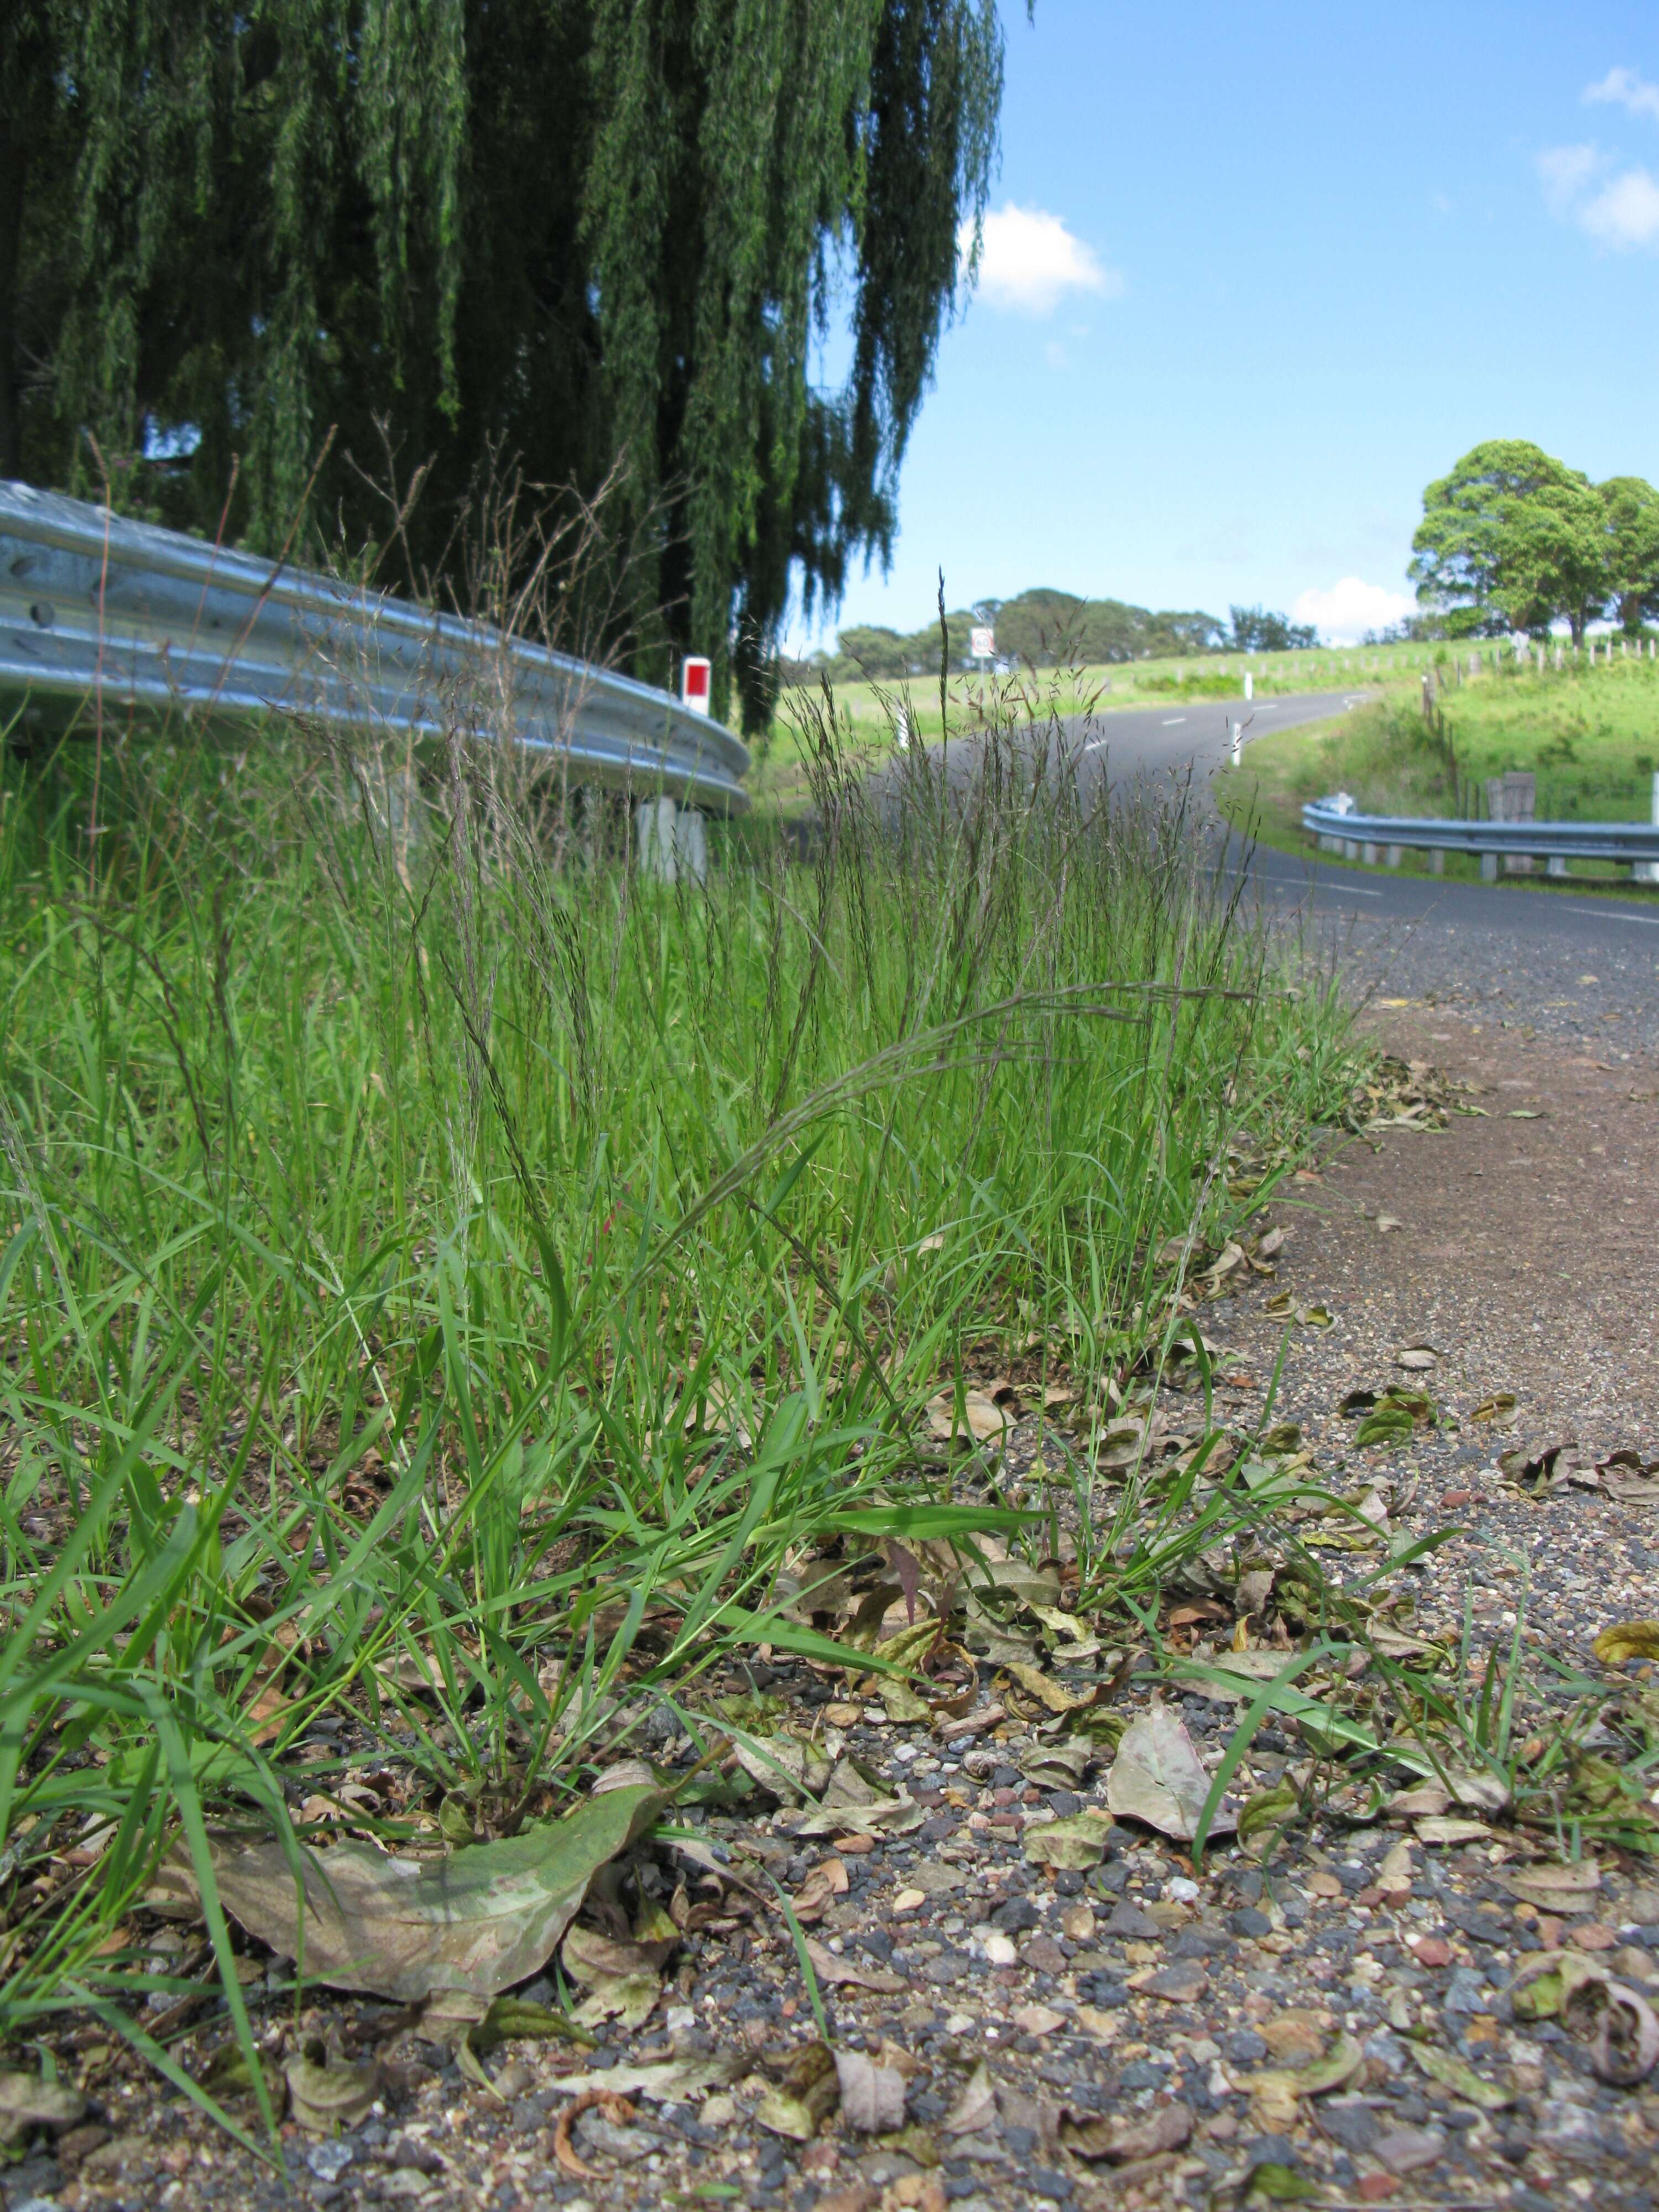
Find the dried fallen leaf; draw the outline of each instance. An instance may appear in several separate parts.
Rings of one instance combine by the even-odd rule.
[[[1089,2160],[1104,2160],[1119,2166],[1178,2150],[1191,2138],[1194,2124],[1192,2111],[1182,2103],[1174,2102],[1155,2109],[1148,2118],[1126,2124],[1121,2118],[1063,2115],[1059,2126],[1059,2140],[1065,2148]]]
[[[1632,2087],[1644,2080],[1659,2063],[1659,2019],[1643,1996],[1622,1982],[1608,1981],[1601,1985],[1599,1998],[1592,1998],[1589,1985],[1569,1997],[1562,2010],[1568,2027],[1582,2033],[1581,2008],[1589,1999],[1594,2005],[1594,2023],[1589,2039],[1592,2068],[1600,2080],[1617,2087]]]
[[[1050,2033],[1066,2023],[1066,2015],[1047,2005],[1033,2002],[1015,2008],[1012,2015],[1014,2023],[1023,2033],[1039,2038]]]
[[[860,2133],[890,2133],[902,2127],[904,2122],[905,2085],[903,2076],[896,2069],[874,2063],[863,2052],[839,2050],[834,2053],[843,2118],[849,2127]]]
[[[603,1980],[635,1974],[654,1974],[661,1967],[678,1938],[678,1931],[668,1940],[644,1943],[614,1940],[585,1926],[574,1925],[566,1933],[561,1954],[562,1962],[568,1977],[586,1987]]]
[[[837,1956],[811,1937],[804,1937],[805,1948],[816,1975],[821,1983],[866,1988],[881,1994],[897,1994],[909,1985],[900,1977],[888,1969],[866,1966],[845,1955]]]
[[[289,2058],[284,2069],[293,2118],[308,2133],[328,2136],[338,2128],[351,2128],[367,2119],[380,2091],[380,2069],[377,2062],[363,2065],[329,2064],[304,2054]]]
[[[1380,1234],[1386,1234],[1402,1231],[1405,1224],[1398,1218],[1384,1212],[1376,1217],[1376,1225]]]
[[[601,2088],[618,2096],[643,2096],[659,2102],[681,2102],[740,2077],[748,2069],[749,2057],[728,2053],[716,2056],[694,2056],[675,2060],[635,2063],[623,2061],[605,2072],[568,2075],[561,2082],[562,2088],[577,2095]]]
[[[1415,2062],[1425,2074],[1458,2097],[1484,2111],[1492,2112],[1503,2109],[1514,2101],[1514,2094],[1484,2080],[1462,2060],[1432,2045],[1413,2041],[1407,2045]]]
[[[592,2049],[594,2039],[579,2029],[562,2011],[520,1996],[505,1995],[494,2000],[482,2019],[469,2028],[466,2039],[477,2051],[486,2052],[501,2041],[516,2039],[568,2041]],[[424,2034],[430,2013],[422,2014],[422,2027]]]
[[[1492,1832],[1485,1823],[1469,1818],[1430,1816],[1415,1820],[1414,1831],[1419,1840],[1428,1844],[1444,1846],[1486,1839]]]
[[[1137,1819],[1166,1834],[1186,1841],[1194,1838],[1212,1783],[1183,1723],[1155,1697],[1151,1710],[1126,1729],[1107,1778],[1107,1804],[1113,1815]],[[1237,1824],[1232,1816],[1218,1809],[1210,1832],[1215,1836],[1232,1832]]]
[[[1423,1371],[1434,1368],[1438,1363],[1440,1355],[1436,1348],[1422,1341],[1416,1341],[1396,1346],[1393,1355],[1395,1364],[1409,1371]]]
[[[1338,2035],[1326,2057],[1313,2061],[1295,2075],[1299,2094],[1315,2098],[1346,2084],[1364,2063],[1365,2052],[1354,2037],[1344,2032]]]
[[[596,2170],[587,2165],[575,2152],[569,2139],[572,2124],[583,2111],[598,2108],[613,2124],[626,2125],[636,2117],[635,2108],[623,2095],[606,2087],[582,2090],[561,2113],[555,2127],[553,2147],[555,2160],[564,2171],[578,2179],[597,2179]]]
[[[814,2040],[793,2052],[777,2086],[768,2091],[755,2109],[756,2124],[771,2132],[801,2142],[811,2142],[822,2120],[834,2109],[839,2095],[838,2069],[834,2052],[822,2041]]]
[[[943,1390],[929,1401],[926,1409],[931,1434],[939,1440],[949,1443],[1001,1443],[1014,1426],[1014,1413],[982,1390],[969,1388],[963,1393],[961,1413],[957,1414],[954,1390]]]
[[[1300,1814],[1303,1802],[1294,1784],[1282,1780],[1266,1790],[1253,1793],[1244,1802],[1237,1816],[1237,1827],[1241,1841],[1248,1842],[1261,1832],[1279,1829]]]
[[[221,1897],[236,1919],[283,1958],[302,1957],[309,1978],[413,2003],[446,1989],[491,1997],[539,1972],[580,1907],[594,1874],[658,1819],[666,1801],[656,1789],[636,1785],[589,1797],[565,1819],[530,1827],[511,1838],[470,1846],[437,1862],[393,1858],[367,1844],[343,1841],[324,1853],[303,1851],[303,1922],[296,1881],[282,1844],[214,1847],[214,1868]]]
[[[981,2058],[957,2100],[940,2124],[945,2134],[958,2135],[974,2132],[994,2124],[997,2118],[994,2089],[987,2063]]]
[[[1510,1892],[1549,1912],[1569,1915],[1585,1909],[1585,1901],[1601,1889],[1600,1867],[1593,1861],[1581,1861],[1565,1864],[1543,1863],[1517,1869],[1501,1877]]]
[[[86,2109],[86,2099],[70,2086],[20,2071],[0,2070],[0,2143],[10,2144],[20,2142],[29,2130],[39,2126],[64,2130],[80,2120]]]
[[[780,1735],[733,1741],[733,1750],[743,1770],[764,1790],[787,1804],[793,1804],[805,1791],[806,1747],[795,1737]]]
[[[587,1996],[572,2014],[578,2026],[592,2028],[614,2017],[624,2029],[633,2031],[646,2024],[661,1994],[661,1985],[655,1973],[634,1973],[623,1975],[598,1977],[594,1981]]]
[[[1110,1814],[1088,1809],[1077,1814],[1028,1825],[1024,1832],[1024,1856],[1033,1863],[1070,1871],[1086,1871],[1102,1863],[1112,1824]]]
[[[810,1871],[803,1885],[792,1901],[796,1917],[803,1924],[810,1924],[822,1918],[833,1898],[848,1893],[849,1879],[844,1861],[831,1855]]]
[[[1595,1656],[1605,1664],[1616,1667],[1632,1660],[1659,1660],[1659,1620],[1644,1620],[1622,1623],[1605,1629],[1595,1638],[1593,1647]]]
[[[1094,1703],[1097,1692],[1093,1686],[1083,1691],[1073,1690],[1036,1667],[1015,1662],[1006,1662],[1003,1669],[1015,1683],[1035,1697],[1053,1713],[1063,1714],[1085,1708]]]

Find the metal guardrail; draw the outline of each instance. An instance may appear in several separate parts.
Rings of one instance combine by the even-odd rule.
[[[665,795],[689,805],[732,812],[746,808],[747,748],[723,727],[652,686],[507,636],[489,625],[440,614],[378,592],[236,552],[17,483],[0,481],[0,698],[24,696],[26,714],[71,720],[86,703],[149,713],[179,709],[216,725],[271,713],[304,716],[340,730],[435,738],[460,725],[483,737],[507,729],[528,750],[561,757],[574,781]]]
[[[1303,826],[1317,837],[1323,850],[1342,850],[1346,857],[1375,860],[1380,848],[1391,859],[1407,850],[1452,851],[1480,854],[1495,876],[1498,860],[1504,857],[1593,860],[1659,864],[1659,823],[1465,821],[1422,817],[1396,817],[1359,814],[1328,798],[1303,806]]]

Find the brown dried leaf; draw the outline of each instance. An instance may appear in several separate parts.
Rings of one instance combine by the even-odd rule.
[[[981,2058],[957,2100],[940,2124],[944,2131],[953,2136],[975,2132],[993,2124],[996,2118],[995,2094],[988,2064]]]
[[[380,2091],[380,2070],[377,2062],[358,2066],[320,2063],[300,2054],[289,2059],[284,2069],[293,2118],[306,2132],[327,2136],[338,2127],[351,2128],[368,2118]]]
[[[635,1786],[590,1797],[563,1820],[528,1827],[517,1837],[458,1850],[441,1861],[394,1858],[368,1844],[343,1842],[322,1853],[302,1850],[304,1911],[283,1846],[275,1843],[243,1849],[219,1843],[213,1849],[216,1879],[226,1907],[242,1924],[284,1958],[302,1957],[310,1978],[413,2003],[446,1989],[490,1997],[538,1972],[580,1909],[594,1874],[658,1819],[666,1801],[656,1789]]]
[[[1107,1804],[1113,1815],[1137,1819],[1166,1834],[1187,1841],[1194,1837],[1212,1782],[1183,1723],[1155,1697],[1149,1712],[1131,1724],[1122,1737],[1107,1778]],[[1210,1832],[1216,1835],[1231,1832],[1237,1823],[1231,1816],[1218,1811]]]
[[[872,2134],[888,2134],[902,2127],[904,2122],[905,2086],[903,2076],[895,2069],[873,2063],[864,2052],[837,2050],[835,2055],[843,2118],[856,2131]]]
[[[21,2142],[30,2130],[40,2127],[60,2130],[73,2126],[84,2114],[87,2100],[78,2091],[63,2082],[48,2082],[33,2075],[9,2069],[0,2071],[0,2143],[10,2144]]]

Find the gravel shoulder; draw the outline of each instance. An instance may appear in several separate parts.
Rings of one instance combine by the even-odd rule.
[[[1659,2008],[1659,1863],[1597,1848],[1598,1887],[1551,1911],[1516,1893],[1514,1877],[1552,1854],[1495,1824],[1453,1842],[1425,1840],[1408,1813],[1355,1819],[1328,1805],[1266,1856],[1222,1841],[1203,1860],[1133,1820],[1111,1825],[1097,1865],[1056,1869],[1030,1850],[1046,1822],[1104,1804],[1108,1747],[1060,1786],[1042,1763],[1050,1717],[1005,1694],[981,1662],[976,1713],[1004,1705],[996,1725],[898,1724],[828,1674],[781,1660],[753,1678],[829,1755],[857,1757],[884,1790],[905,1790],[921,1817],[900,1835],[804,1834],[798,1808],[696,1815],[707,1911],[668,1962],[662,1996],[641,2028],[606,2027],[593,2054],[527,2040],[497,2046],[478,2078],[394,2008],[316,1993],[296,2014],[279,1969],[249,1961],[256,2024],[274,2052],[306,2045],[376,2069],[373,2108],[327,2141],[284,2123],[284,2182],[94,2035],[61,2054],[94,2096],[95,2120],[0,2178],[7,2207],[351,2206],[394,2201],[509,2211],[732,2202],[832,2212],[1262,2203],[1470,2207],[1651,2206],[1659,2140],[1659,2070],[1632,2087],[1598,2080],[1586,2044],[1553,2021],[1516,2016],[1516,1975],[1562,1954],[1601,1965]],[[1659,1613],[1659,1510],[1586,1486],[1611,1451],[1659,1455],[1659,1278],[1651,1196],[1659,1167],[1659,1091],[1642,1066],[1422,1004],[1375,1007],[1369,1018],[1389,1049],[1480,1087],[1444,1130],[1344,1140],[1270,1209],[1286,1235],[1276,1266],[1200,1310],[1222,1372],[1221,1415],[1255,1422],[1285,1325],[1269,1299],[1328,1308],[1329,1326],[1293,1327],[1273,1419],[1297,1425],[1321,1473],[1374,1482],[1403,1536],[1456,1530],[1411,1574],[1417,1635],[1447,1628],[1599,1672],[1589,1645],[1600,1629]],[[793,1937],[770,1904],[772,1880],[799,1900],[833,2041],[890,2100],[886,2126],[855,2129],[852,2092],[802,2140],[767,2123],[818,2033]],[[1344,1398],[1399,1381],[1401,1346],[1432,1346],[1432,1365],[1413,1373],[1446,1418],[1392,1447],[1357,1448]],[[678,2094],[672,2075],[557,2129],[580,2089],[629,2084],[629,2068],[688,2063],[720,2073]],[[1271,1790],[1303,1756],[1292,1736],[1271,1725],[1252,1744],[1239,1791]],[[1191,1740],[1213,1764],[1239,1706],[1194,1693],[1178,1701]],[[1165,1635],[1225,1644],[1234,1622],[1201,1598]],[[1296,2069],[1353,2060],[1329,2091],[1298,2088]],[[1029,1469],[1038,1443],[1036,1416],[1017,1431],[1009,1462]],[[1516,1400],[1493,1423],[1475,1415],[1504,1392]],[[1123,1711],[1145,1711],[1146,1686],[1127,1680]],[[198,2063],[222,2026],[180,2054]]]

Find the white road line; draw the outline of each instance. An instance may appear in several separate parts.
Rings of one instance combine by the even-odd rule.
[[[1167,727],[1184,723],[1188,718],[1183,716],[1167,719],[1161,726]]]
[[[1659,917],[1622,913],[1607,909],[1568,907],[1565,910],[1604,920],[1628,922],[1641,926],[1659,927]]]
[[[1310,890],[1316,895],[1322,894],[1334,896],[1355,896],[1380,899],[1387,896],[1378,890],[1319,880],[1305,885],[1294,879],[1275,878],[1263,874],[1257,880],[1279,890],[1293,892]]]

